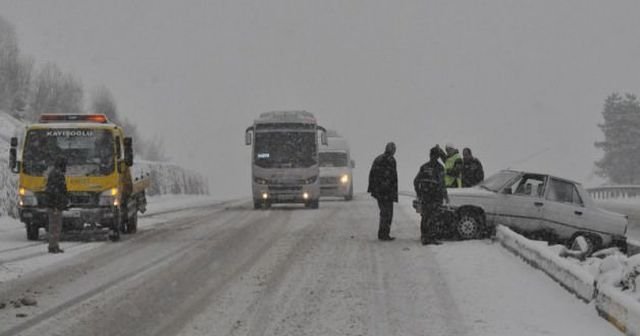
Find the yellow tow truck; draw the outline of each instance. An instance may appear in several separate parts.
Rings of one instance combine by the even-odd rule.
[[[25,225],[28,240],[39,240],[39,228],[48,229],[48,213],[44,191],[46,184],[46,177],[56,158],[63,155],[67,160],[66,182],[70,198],[69,208],[63,212],[63,232],[81,231],[87,227],[109,229],[109,238],[113,241],[120,240],[120,233],[135,233],[137,229],[137,213],[146,211],[146,200],[145,189],[151,184],[148,173],[132,177],[131,169],[133,158],[132,139],[125,136],[123,128],[110,122],[104,114],[42,114],[38,123],[27,125],[20,145],[17,137],[11,138],[10,159],[10,169],[19,176],[18,205],[20,219]]]

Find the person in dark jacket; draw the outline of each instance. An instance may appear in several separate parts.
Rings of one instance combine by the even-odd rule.
[[[398,183],[396,165],[394,155],[396,151],[396,145],[392,142],[388,142],[385,148],[385,152],[377,157],[373,162],[369,175],[369,182],[367,191],[377,200],[380,212],[378,239],[382,241],[390,241],[396,238],[390,236],[390,230],[393,214],[393,203],[398,201]]]
[[[468,148],[463,148],[463,155],[461,169],[462,187],[466,188],[474,186],[478,184],[484,180],[484,173],[483,168],[481,162],[477,158],[473,157],[471,150]]]
[[[448,202],[448,196],[445,184],[445,171],[443,166],[438,160],[441,156],[441,149],[437,146],[430,149],[430,160],[421,166],[418,173],[414,179],[414,188],[417,196],[421,203],[421,221],[420,225],[421,237],[421,242],[423,245],[432,244],[441,244],[435,238],[436,234],[435,229],[435,221],[440,220],[438,219],[444,199]]]
[[[48,173],[45,191],[49,209],[49,244],[48,249],[49,253],[60,253],[64,252],[59,246],[59,242],[62,224],[62,211],[66,209],[69,201],[67,187],[65,178],[66,166],[66,158],[61,156],[56,158],[54,166]]]

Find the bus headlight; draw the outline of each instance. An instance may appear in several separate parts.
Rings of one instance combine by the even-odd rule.
[[[100,194],[99,202],[99,206],[118,206],[119,202],[119,193],[118,188],[113,188],[105,191]]]
[[[263,185],[268,184],[268,180],[258,177],[255,177],[254,179],[255,183]]]
[[[340,182],[343,184],[347,184],[349,181],[349,175],[345,174],[346,175],[342,175],[341,179],[340,177]]]
[[[22,206],[37,206],[38,204],[37,199],[35,195],[35,193],[30,190],[24,188],[20,188],[19,191],[19,205]]]

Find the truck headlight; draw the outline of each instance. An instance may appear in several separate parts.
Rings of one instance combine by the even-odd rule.
[[[105,191],[100,194],[99,202],[99,206],[118,206],[119,202],[119,192],[118,188],[113,188]]]
[[[22,206],[37,206],[38,204],[37,199],[35,195],[35,193],[30,190],[24,188],[20,188],[19,191],[19,205]]]
[[[342,175],[341,179],[340,177],[340,182],[343,184],[347,184],[349,181],[349,175],[345,174],[346,175]]]

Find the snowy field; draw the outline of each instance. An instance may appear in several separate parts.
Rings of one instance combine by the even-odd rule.
[[[23,294],[32,295],[39,301],[36,307],[6,308],[0,311],[0,336],[57,334],[72,335],[212,335],[308,335],[600,335],[615,335],[619,332],[598,316],[593,308],[566,291],[542,272],[533,268],[491,240],[455,242],[425,247],[419,244],[418,216],[410,206],[410,198],[403,197],[396,210],[391,234],[398,238],[392,242],[380,242],[375,239],[377,209],[373,199],[362,196],[351,202],[323,201],[319,210],[307,210],[294,206],[277,206],[268,211],[255,211],[248,200],[221,203],[211,198],[167,197],[151,200],[148,215],[141,219],[141,231],[118,242],[64,242],[65,254],[47,255],[45,242],[27,242],[20,223],[4,221],[2,225],[0,256],[0,303],[14,300]],[[192,210],[168,212],[186,206]]]

